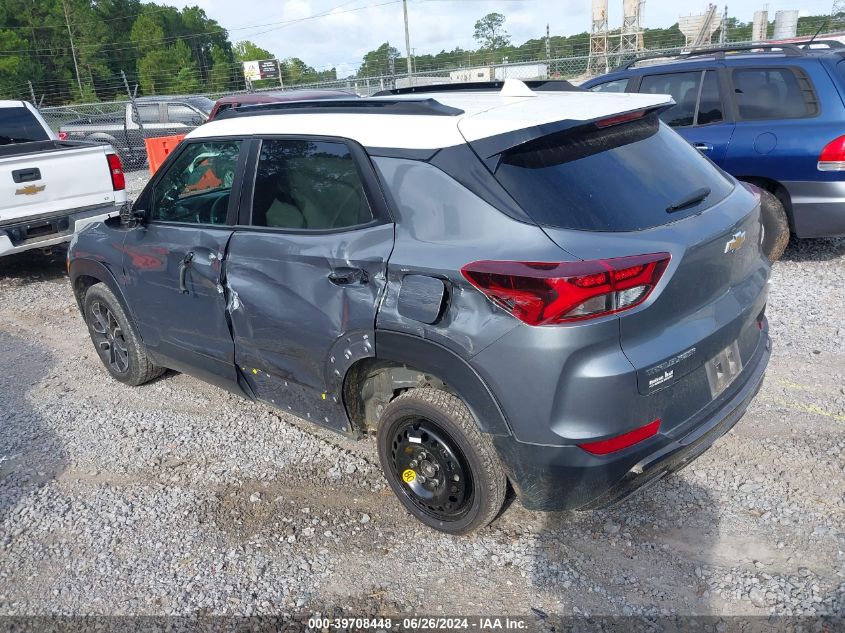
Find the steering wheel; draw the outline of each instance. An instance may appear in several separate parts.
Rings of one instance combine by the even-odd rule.
[[[228,210],[228,204],[230,196],[228,193],[218,197],[211,206],[209,222],[213,224],[220,224],[225,222]],[[221,216],[221,221],[218,221],[218,216]]]

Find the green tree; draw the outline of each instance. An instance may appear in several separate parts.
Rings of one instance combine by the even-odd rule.
[[[145,95],[156,95],[180,93],[184,94],[198,92],[201,88],[198,68],[191,55],[190,49],[186,43],[178,40],[175,44],[150,51],[138,63],[138,75],[140,85]]]
[[[262,60],[271,59],[276,59],[273,54],[248,40],[237,42],[233,47],[234,59],[239,62]]]
[[[357,73],[361,76],[377,76],[394,74],[399,66],[398,62],[400,53],[396,48],[389,45],[386,41],[376,49],[368,52],[364,55],[362,64]]]
[[[217,46],[212,48],[210,56],[212,62],[212,66],[209,72],[208,86],[212,92],[224,92],[231,89],[236,85],[233,79],[234,61],[230,50],[228,52],[221,47]]]
[[[0,93],[9,96],[21,96],[29,99],[26,83],[30,78],[31,64],[29,56],[24,52],[0,55]],[[27,47],[27,41],[16,32],[11,30],[0,30],[0,50],[7,51],[24,51]]]
[[[499,13],[494,12],[488,14],[476,22],[474,26],[474,39],[479,42],[482,48],[490,52],[490,61],[493,62],[493,56],[497,50],[509,45],[510,43],[510,37],[504,28],[504,24],[506,20],[505,16]]]

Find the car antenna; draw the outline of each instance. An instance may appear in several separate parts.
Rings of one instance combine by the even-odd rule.
[[[824,21],[819,28],[807,43],[808,48],[820,33],[827,25],[829,21],[829,17],[830,16],[826,17]]]

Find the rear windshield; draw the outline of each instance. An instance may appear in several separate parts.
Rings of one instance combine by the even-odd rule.
[[[0,145],[4,145],[49,140],[49,136],[34,115],[26,107],[0,108]]]
[[[185,100],[190,104],[198,109],[207,115],[209,114],[213,108],[215,102],[209,98],[205,97],[192,97]]]
[[[641,120],[601,129],[592,125],[547,136],[504,154],[495,177],[523,208],[538,224],[560,228],[597,231],[635,231],[666,224],[703,211],[729,195],[733,185],[722,173],[653,114]]]

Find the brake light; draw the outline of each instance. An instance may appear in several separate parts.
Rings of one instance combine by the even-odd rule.
[[[595,126],[598,128],[605,128],[624,123],[640,119],[644,117],[647,111],[645,110],[638,110],[610,117],[596,121]]]
[[[817,167],[819,171],[845,171],[845,134],[833,140],[824,147],[819,157]]]
[[[607,439],[598,441],[579,444],[578,446],[589,453],[596,455],[604,455],[622,450],[651,437],[657,434],[661,423],[661,419],[657,419],[649,423],[632,431]]]
[[[64,141],[68,139],[68,133],[63,131],[59,131],[57,136],[59,140]]]
[[[106,155],[113,185],[113,190],[117,191],[125,189],[125,176],[122,168],[122,164],[119,156],[110,153]]]
[[[479,261],[468,264],[461,269],[463,276],[497,305],[528,325],[550,325],[588,319],[624,311],[641,304],[655,287],[670,261],[670,254],[666,252],[601,260],[555,263],[497,261]]]

